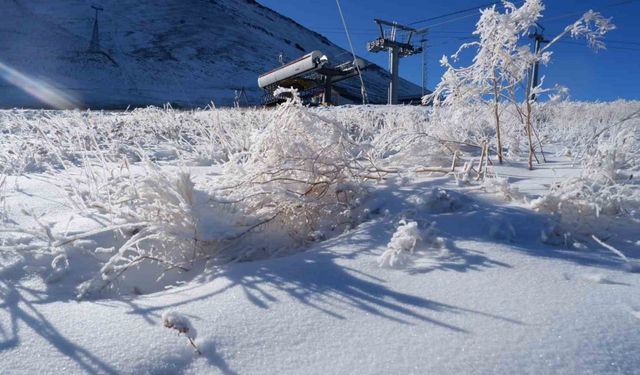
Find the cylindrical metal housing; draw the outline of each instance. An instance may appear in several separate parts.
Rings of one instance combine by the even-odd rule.
[[[316,50],[282,66],[262,75],[258,79],[258,84],[261,89],[286,79],[293,78],[306,73],[319,69],[327,61],[322,52]]]

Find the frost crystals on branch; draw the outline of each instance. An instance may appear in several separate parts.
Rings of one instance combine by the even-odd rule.
[[[533,159],[538,159],[536,151],[541,150],[542,143],[535,128],[535,122],[533,97],[549,90],[542,89],[542,83],[532,88],[530,69],[535,63],[547,64],[551,58],[550,48],[559,40],[567,34],[575,38],[584,37],[592,48],[597,50],[605,47],[603,40],[604,35],[615,28],[611,21],[598,13],[590,10],[574,23],[568,26],[545,46],[538,51],[534,51],[523,40],[538,23],[545,8],[541,0],[527,0],[519,7],[505,0],[502,5],[504,9],[501,13],[495,5],[482,11],[473,34],[478,36],[478,41],[463,44],[452,57],[453,62],[457,62],[464,51],[475,48],[475,55],[470,66],[455,67],[445,55],[440,62],[447,70],[433,93],[423,98],[424,103],[433,101],[436,111],[442,111],[446,106],[449,111],[468,111],[469,106],[483,104],[492,109],[495,134],[485,134],[486,139],[477,139],[478,145],[490,138],[495,146],[495,151],[501,163],[505,155],[504,145],[513,145],[508,148],[510,154],[519,147],[512,147],[525,139],[528,151],[528,168],[533,169]],[[508,110],[514,111],[519,122],[503,122],[504,112]],[[505,140],[504,135],[510,138]]]
[[[197,332],[187,317],[183,315],[176,312],[171,311],[169,312],[164,312],[162,315],[162,319],[164,327],[178,331],[179,334],[184,334],[188,339],[190,344],[196,351],[199,355],[203,354],[195,343],[195,340],[197,336]]]

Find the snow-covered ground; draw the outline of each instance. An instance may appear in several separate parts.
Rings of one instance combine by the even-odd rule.
[[[12,374],[65,373],[389,374],[492,373],[635,374],[640,366],[640,275],[635,267],[640,257],[640,225],[637,207],[637,147],[628,136],[613,161],[606,159],[610,137],[594,145],[582,139],[638,109],[637,101],[605,104],[568,103],[554,108],[554,118],[539,126],[548,159],[531,172],[512,150],[501,167],[493,156],[484,179],[477,176],[480,157],[469,136],[430,122],[426,108],[359,107],[311,110],[287,104],[274,111],[217,110],[188,112],[148,109],[125,113],[2,111],[0,195],[0,306],[0,358],[3,372]],[[585,144],[614,166],[621,182],[601,189],[589,170],[609,170],[576,153]],[[129,264],[132,254],[161,257],[160,262]],[[310,176],[334,177],[320,194]],[[456,142],[458,159],[454,172],[446,149]],[[623,253],[627,260],[599,244],[592,236]],[[627,130],[638,136],[636,120]],[[354,176],[355,165],[367,173]],[[518,149],[514,138],[507,149]],[[305,155],[316,155],[311,164]]]

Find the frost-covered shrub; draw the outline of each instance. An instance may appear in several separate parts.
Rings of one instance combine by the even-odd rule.
[[[417,221],[408,221],[403,219],[399,221],[398,225],[384,252],[378,258],[378,263],[380,267],[391,268],[402,267],[407,265],[412,262],[412,257],[418,253],[423,254],[427,251],[439,250],[441,255],[446,252],[445,244],[445,240],[438,235],[435,222],[429,223],[425,228],[423,223],[422,229]]]
[[[417,243],[422,239],[418,227],[418,223],[414,221],[408,222],[401,220],[386,249],[378,259],[379,265],[382,267],[393,267],[405,265],[408,255],[413,253]]]
[[[53,230],[47,223],[31,228],[11,228],[37,237],[51,266],[51,283],[64,278],[66,267],[75,262],[74,257],[58,258],[59,251],[71,248],[85,239],[101,238],[99,243],[82,251],[92,252],[99,273],[79,287],[79,296],[93,295],[111,286],[120,293],[156,291],[176,280],[175,273],[202,269],[209,261],[218,264],[234,260],[248,260],[279,254],[334,235],[364,219],[357,208],[366,190],[365,181],[372,178],[371,166],[385,158],[392,168],[414,152],[398,148],[386,137],[411,137],[433,124],[423,124],[425,110],[416,109],[409,115],[395,116],[374,108],[355,108],[348,112],[349,123],[337,115],[288,103],[275,110],[240,110],[212,109],[180,112],[169,109],[145,108],[129,112],[29,111],[0,112],[0,129],[8,137],[1,137],[0,160],[5,172],[12,174],[43,172],[60,188],[76,215],[96,223],[94,228],[68,233]],[[205,175],[200,178],[200,188],[196,189],[185,166],[223,163],[222,175]],[[376,153],[377,144],[384,144],[387,151]],[[429,148],[424,148],[421,155],[429,155]]]
[[[100,272],[79,286],[79,296],[95,295],[109,287],[121,293],[157,291],[177,280],[178,272],[191,272],[191,278],[206,266],[278,255],[339,233],[364,219],[357,207],[367,190],[365,184],[368,177],[366,150],[358,133],[322,113],[311,111],[292,100],[274,110],[249,111],[213,110],[181,113],[168,109],[142,109],[119,116],[94,113],[64,113],[37,127],[49,129],[35,139],[48,147],[56,161],[44,163],[48,174],[64,194],[77,215],[95,222],[95,228],[72,233],[47,232],[42,238],[52,247],[70,247],[84,239],[109,234],[111,241],[101,240],[92,250]],[[208,159],[207,163],[222,163],[216,174],[200,175],[198,189],[184,164],[203,164],[202,159]],[[205,148],[220,145],[220,157],[203,157],[199,147]],[[214,123],[204,127],[211,115],[229,120],[230,124]],[[64,262],[58,259],[51,268],[63,277]],[[242,131],[232,130],[233,122],[229,119],[243,119]],[[65,120],[77,126],[73,134],[61,125]],[[160,125],[154,130],[140,115]],[[62,136],[52,138],[45,135],[59,130]],[[160,150],[175,150],[162,156]]]
[[[194,186],[187,172],[179,172],[174,175],[161,170],[153,164],[148,164],[142,174],[126,174],[111,179],[108,189],[85,196],[86,215],[111,219],[111,224],[102,230],[111,230],[121,234],[122,241],[115,252],[103,265],[98,276],[80,286],[79,291],[80,296],[99,291],[110,285],[125,272],[145,262],[151,262],[157,266],[155,271],[149,270],[152,276],[157,278],[170,269],[188,271],[193,268],[198,258],[206,256],[211,249],[204,246],[200,241],[198,217],[194,208]]]
[[[563,223],[579,231],[587,233],[598,233],[609,225],[611,220],[617,217],[629,215],[637,216],[640,205],[640,196],[638,192],[638,187],[619,183],[603,184],[595,182],[586,177],[568,179],[558,183],[545,195],[531,202],[531,206],[534,210],[554,213],[558,215]]]
[[[589,109],[592,114],[592,121],[578,125],[570,123],[559,127],[561,131],[571,134],[569,138],[573,141],[571,155],[581,168],[581,176],[561,181],[553,185],[548,193],[531,203],[534,209],[558,214],[563,223],[580,231],[588,233],[597,233],[605,229],[615,218],[627,216],[638,217],[640,213],[640,133],[639,120],[636,116],[640,107],[635,105],[636,110],[629,115],[624,114],[631,108],[622,109],[617,119],[606,110],[603,115],[598,116]],[[566,105],[573,111],[581,110],[581,105],[572,106]],[[619,103],[611,106],[620,109]],[[572,125],[576,125],[569,130],[563,130]]]
[[[86,151],[98,149],[111,156],[126,154],[134,160],[137,156],[132,151],[134,145],[152,160],[179,160],[187,164],[207,165],[225,162],[231,154],[246,150],[249,130],[257,124],[264,123],[271,116],[268,111],[252,110],[214,109],[194,111],[177,111],[170,108],[161,109],[150,107],[125,112],[61,111],[0,111],[0,163],[6,173],[17,174],[24,172],[40,172],[52,169],[59,170],[66,164],[80,165],[82,158],[89,156]]]
[[[633,123],[637,124],[640,107],[640,102],[634,101],[617,100],[612,102],[596,102],[552,101],[539,104],[539,124],[538,128],[542,139],[549,143],[561,144],[565,149],[559,150],[566,155],[580,158],[586,150],[591,151],[590,145],[597,139],[596,135],[617,124],[629,126]]]
[[[278,107],[272,119],[261,127],[253,129],[249,150],[244,153],[234,154],[225,167],[225,182],[227,186],[219,191],[226,199],[239,202],[237,206],[249,215],[262,217],[270,227],[281,231],[294,241],[293,245],[300,246],[310,239],[317,236],[317,232],[332,232],[348,227],[354,223],[353,211],[359,204],[365,190],[362,184],[364,180],[360,157],[363,148],[353,141],[345,127],[301,106],[295,98]]]

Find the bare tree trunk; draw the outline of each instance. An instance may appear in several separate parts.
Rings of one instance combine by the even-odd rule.
[[[485,157],[487,157],[487,153],[488,149],[486,140],[482,142],[482,147],[479,165],[478,166],[478,175],[476,179],[478,180],[483,179],[483,175],[484,173],[483,168],[485,161]]]
[[[543,147],[541,140],[535,127],[533,128],[533,132],[537,140],[543,160],[546,164],[547,162]]]
[[[528,140],[529,147],[528,164],[529,170],[533,170],[533,159],[535,155],[535,152],[533,144],[532,134],[531,111],[531,103],[529,98],[527,96],[526,100],[526,106],[527,112],[525,117],[526,121],[526,129]]]
[[[497,153],[500,165],[503,163],[502,147],[501,140],[500,124],[499,105],[499,98],[498,85],[495,70],[494,73],[494,79],[493,83],[494,95],[494,112],[496,128],[497,148]]]
[[[455,172],[456,165],[458,157],[458,152],[457,149],[454,153],[450,172]]]

